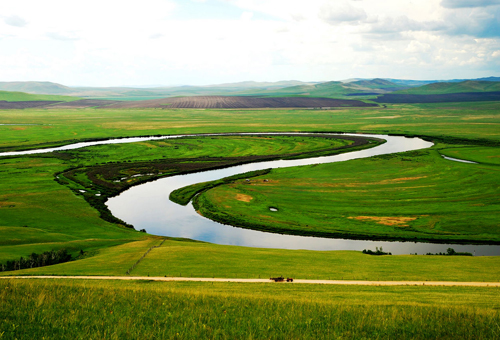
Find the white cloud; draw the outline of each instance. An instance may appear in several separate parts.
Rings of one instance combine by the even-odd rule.
[[[424,53],[429,51],[431,47],[429,44],[424,43],[414,40],[412,40],[408,45],[406,49],[407,52],[412,53]]]
[[[21,16],[14,15],[9,16],[4,18],[4,22],[8,25],[16,27],[23,27],[27,25],[27,21],[20,17]]]
[[[354,77],[445,78],[447,74],[454,74],[453,78],[479,70],[496,75],[500,73],[498,54],[500,50],[500,38],[495,34],[499,15],[495,7],[481,8],[458,7],[446,8],[441,5],[442,0],[372,0],[354,1],[310,0],[306,1],[274,0],[144,0],[140,2],[108,0],[87,0],[84,7],[68,0],[50,0],[40,1],[18,0],[2,4],[0,70],[4,80],[50,80],[72,85],[170,84],[204,84],[248,80],[333,80]],[[5,18],[22,18],[14,25]],[[217,20],[211,15],[217,11]]]
[[[253,12],[250,12],[247,11],[243,12],[240,18],[241,20],[245,21],[249,21],[251,20],[253,16]]]
[[[341,3],[337,3],[333,4],[331,3],[323,5],[320,10],[319,17],[325,21],[331,24],[335,24],[345,22],[351,22],[362,21],[367,18],[367,14],[363,9],[355,7],[346,2]]]
[[[63,41],[72,41],[79,40],[79,39],[76,35],[72,34],[67,34],[55,32],[50,32],[46,33],[46,36],[52,39]]]

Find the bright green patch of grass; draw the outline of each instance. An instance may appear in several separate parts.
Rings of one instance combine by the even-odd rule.
[[[498,288],[430,287],[359,287],[264,284],[117,282],[34,280],[1,280],[0,285],[0,333],[4,339],[49,337],[53,339],[82,338],[134,338],[149,339],[158,338],[201,339],[205,338],[328,339],[336,338],[351,339],[371,338],[400,339],[458,338],[463,339],[497,338],[499,330],[500,315],[497,310],[500,305]]]
[[[40,126],[0,126],[0,149],[21,149],[29,147],[49,146],[92,138],[105,138],[165,134],[231,132],[318,131],[333,131],[379,133],[390,133],[476,139],[485,139],[498,144],[500,140],[500,119],[497,102],[486,102],[482,103],[457,103],[406,105],[389,105],[377,108],[346,108],[330,110],[246,110],[144,109],[140,110],[80,109],[68,110],[46,109],[4,110],[0,111],[0,122],[14,124],[51,124]]]
[[[494,269],[500,265],[500,257],[420,256],[410,255],[372,256],[352,251],[322,251],[267,249],[217,245],[199,242],[183,242],[167,240],[162,247],[152,250],[131,275],[148,276],[220,277],[237,278],[266,278],[280,276],[307,279],[364,280],[443,281],[485,281],[496,282],[500,281],[500,273]]]
[[[180,239],[166,239],[159,248],[152,249],[142,261],[131,271],[130,276],[145,276],[244,278],[267,278],[281,276],[300,279],[398,281],[475,281],[500,282],[500,274],[496,269],[500,264],[500,257],[478,257],[410,255],[372,256],[353,251],[319,251],[254,248],[220,245]],[[151,238],[146,240],[133,242],[101,250],[91,258],[46,267],[3,273],[3,275],[104,275],[123,276],[131,266],[149,249],[162,243],[162,238]]]
[[[471,161],[485,164],[489,164],[500,165],[500,152],[499,148],[489,147],[451,147],[441,150],[440,149],[440,153],[449,157]]]
[[[22,92],[0,91],[0,101],[16,102],[21,101],[60,101],[64,102],[75,101],[82,98],[68,96],[54,95],[50,95],[30,94]]]
[[[492,165],[459,163],[443,159],[436,150],[431,149],[376,157],[352,161],[272,170],[266,177],[256,177],[249,182],[237,181],[208,190],[195,199],[195,207],[204,215],[225,223],[250,228],[295,234],[380,239],[461,241],[500,242],[500,231],[498,223],[500,219],[500,186],[498,179],[500,168]],[[487,148],[486,154],[500,154],[499,148]],[[252,198],[244,201],[238,199],[240,194]],[[278,208],[278,212],[270,212],[270,207]]]

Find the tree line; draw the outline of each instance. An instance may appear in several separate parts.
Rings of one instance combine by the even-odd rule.
[[[6,264],[0,264],[0,271],[9,271],[32,268],[47,266],[70,261],[72,258],[71,254],[68,253],[67,249],[62,249],[58,250],[54,250],[48,251],[40,254],[34,253],[25,258],[21,257],[17,260],[6,261]]]

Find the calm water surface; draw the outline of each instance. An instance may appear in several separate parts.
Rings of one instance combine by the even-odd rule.
[[[263,169],[336,162],[391,153],[415,150],[431,147],[432,143],[416,138],[408,138],[397,136],[375,135],[362,135],[368,137],[372,137],[386,139],[386,143],[371,149],[364,150],[332,156],[295,160],[282,160],[249,164],[223,169],[170,177],[133,187],[119,195],[108,200],[107,204],[113,215],[133,225],[138,229],[146,229],[149,233],[166,236],[187,238],[219,244],[269,248],[321,250],[354,250],[373,249],[380,247],[394,254],[426,253],[446,252],[447,248],[451,247],[458,251],[466,251],[479,255],[500,255],[500,246],[489,246],[400,242],[365,241],[284,235],[251,230],[224,225],[205,218],[196,213],[191,204],[184,207],[170,201],[169,196],[172,191],[185,186],[201,182],[214,180],[244,172]]]
[[[190,203],[186,208],[169,201],[169,192],[187,185],[218,179],[240,173],[262,169],[336,162],[385,154],[429,148],[433,144],[417,138],[408,138],[397,136],[376,135],[360,135],[364,136],[386,139],[386,143],[371,149],[331,156],[288,161],[282,160],[249,164],[222,169],[166,178],[133,187],[119,195],[108,200],[107,204],[113,214],[140,229],[146,229],[149,233],[166,236],[187,238],[219,244],[269,248],[321,250],[354,250],[373,249],[380,247],[394,254],[427,253],[445,252],[450,246],[457,251],[465,251],[480,255],[500,255],[500,246],[489,246],[400,242],[365,241],[284,235],[243,229],[217,223],[198,215]],[[136,137],[78,143],[52,148],[0,153],[0,156],[8,156],[34,154],[75,149],[96,145],[128,143],[150,140],[157,140],[182,137],[186,135],[174,135],[172,136]],[[247,135],[259,135],[259,133],[250,133]],[[463,161],[456,159],[449,159],[455,161]],[[207,134],[206,136],[219,134]],[[346,135],[361,136],[353,134]]]

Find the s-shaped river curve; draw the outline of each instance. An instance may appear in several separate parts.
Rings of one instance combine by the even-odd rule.
[[[369,157],[373,156],[428,148],[434,144],[418,138],[409,138],[398,136],[344,134],[343,136],[360,136],[386,139],[386,143],[373,148],[331,156],[294,160],[282,160],[254,163],[221,169],[168,177],[133,187],[108,200],[107,205],[113,215],[133,225],[138,229],[146,229],[149,233],[165,236],[187,238],[219,244],[267,248],[322,250],[359,250],[381,248],[394,254],[405,254],[416,253],[420,254],[446,252],[447,248],[451,247],[460,252],[466,251],[478,255],[500,255],[500,247],[492,245],[471,245],[370,241],[325,238],[287,235],[264,232],[224,225],[205,218],[196,213],[191,203],[184,207],[170,201],[169,196],[172,191],[191,184],[210,181],[245,172],[264,169],[336,162]]]

